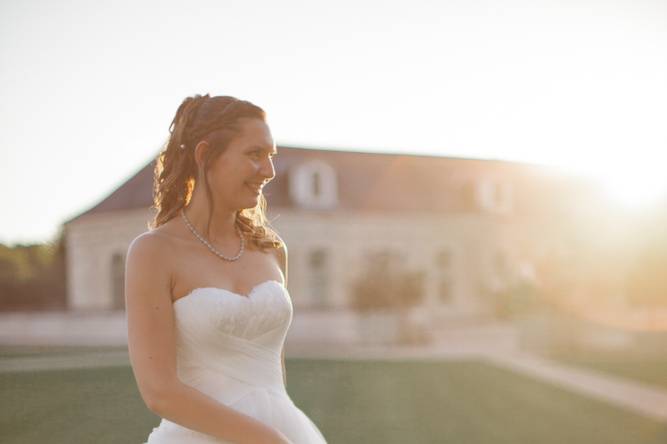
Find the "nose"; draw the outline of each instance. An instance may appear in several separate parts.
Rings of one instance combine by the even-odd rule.
[[[275,177],[275,170],[272,159],[267,159],[267,161],[263,162],[260,170],[260,174],[261,174],[265,182],[267,182],[271,180]]]

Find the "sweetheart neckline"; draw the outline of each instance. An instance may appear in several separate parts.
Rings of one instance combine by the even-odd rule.
[[[204,290],[216,290],[225,292],[243,299],[249,301],[253,300],[251,299],[256,290],[257,290],[264,285],[273,282],[277,283],[281,287],[285,288],[282,283],[275,279],[268,279],[253,286],[247,295],[240,294],[225,288],[221,287],[215,287],[211,286],[205,287],[197,287],[193,289],[188,293],[178,298],[172,302],[172,306],[176,304],[179,301],[187,298],[191,296],[196,292]]]

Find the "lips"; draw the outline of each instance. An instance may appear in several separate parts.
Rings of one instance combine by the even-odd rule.
[[[257,194],[261,191],[263,187],[262,184],[255,184],[250,183],[246,184],[253,192]]]

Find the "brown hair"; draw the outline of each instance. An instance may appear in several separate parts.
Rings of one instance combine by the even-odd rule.
[[[214,205],[211,190],[206,173],[216,158],[224,152],[230,142],[239,132],[238,120],[242,118],[256,118],[266,122],[265,111],[252,103],[229,96],[213,96],[196,94],[192,97],[187,97],[178,108],[169,128],[170,135],[156,161],[154,172],[154,187],[153,208],[157,209],[157,213],[149,226],[150,230],[156,228],[176,216],[181,209],[189,203],[198,175],[197,166],[194,155],[194,147],[202,140],[207,141],[211,148],[205,151],[203,176],[207,199],[212,210]],[[237,211],[236,223],[250,244],[260,249],[281,248],[282,242],[270,225],[266,215],[267,201],[262,193],[256,207]],[[208,237],[212,213],[210,210],[206,231]]]

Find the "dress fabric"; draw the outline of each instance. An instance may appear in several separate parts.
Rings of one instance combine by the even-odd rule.
[[[313,422],[290,398],[283,383],[281,352],[293,316],[293,306],[287,289],[278,280],[268,280],[256,285],[246,297],[226,289],[214,287],[197,288],[173,303],[176,333],[177,373],[180,380],[230,407],[279,430],[294,444],[326,444],[325,438]],[[144,444],[177,444],[232,443],[185,427],[162,417],[158,426],[153,429]]]

